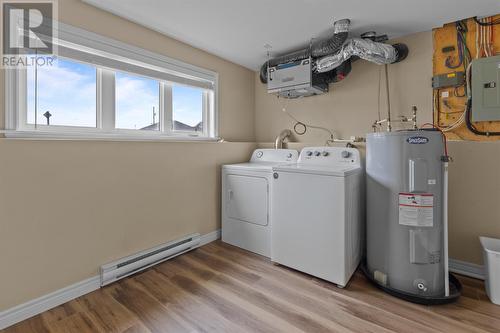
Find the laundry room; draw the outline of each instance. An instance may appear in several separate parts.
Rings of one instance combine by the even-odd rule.
[[[455,1],[407,0],[341,1],[101,0],[1,0],[2,60],[0,71],[0,279],[0,332],[500,332],[500,9],[498,0]]]

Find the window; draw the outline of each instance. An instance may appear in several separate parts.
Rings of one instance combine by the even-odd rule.
[[[69,126],[96,127],[96,68],[89,65],[63,59],[59,59],[52,67],[29,67],[27,71],[27,124]]]
[[[204,94],[202,90],[194,88],[182,86],[173,86],[172,89],[173,111],[172,121],[172,130],[179,132],[203,132],[203,112]]]
[[[6,135],[14,137],[53,137],[166,139],[170,138],[205,139],[216,138],[217,74],[194,66],[140,49],[88,32],[59,23],[58,54],[52,66],[40,66],[6,71],[6,86],[14,88],[7,90]]]
[[[115,73],[115,97],[116,127],[123,129],[132,129],[156,131],[160,130],[159,123],[160,81],[120,72]]]

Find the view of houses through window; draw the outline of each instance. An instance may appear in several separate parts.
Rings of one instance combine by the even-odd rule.
[[[203,90],[196,88],[174,85],[172,88],[173,112],[172,121],[173,131],[184,131],[199,132],[203,131]]]
[[[151,130],[159,130],[159,119],[160,87],[160,83],[156,80],[120,72],[115,72],[115,102],[116,128],[128,129]]]
[[[92,65],[67,59],[59,58],[53,67],[28,68],[27,76],[27,123],[46,126],[97,127],[97,92],[98,68]],[[114,84],[115,90],[115,122],[114,129],[130,129],[156,131],[160,131],[160,103],[162,87],[172,94],[172,105],[167,108],[171,112],[172,124],[170,131],[189,132],[203,132],[203,116],[204,90],[195,87],[183,86],[166,82],[162,84],[159,80],[128,73],[116,71]]]

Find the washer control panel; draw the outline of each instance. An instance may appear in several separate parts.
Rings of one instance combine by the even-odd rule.
[[[355,148],[331,147],[307,147],[302,149],[297,163],[321,165],[361,165],[360,152]]]

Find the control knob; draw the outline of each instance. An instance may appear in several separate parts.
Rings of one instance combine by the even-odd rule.
[[[311,151],[307,151],[306,154],[306,156],[312,156],[313,152]]]
[[[318,151],[315,151],[314,154],[315,156],[319,156],[322,154]]]
[[[322,156],[326,157],[327,156],[330,154],[326,151],[323,151],[322,154]]]
[[[342,151],[341,153],[341,157],[344,158],[349,158],[351,155],[352,154],[348,151]]]

